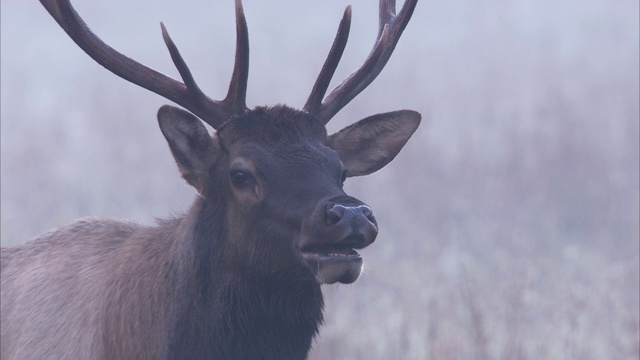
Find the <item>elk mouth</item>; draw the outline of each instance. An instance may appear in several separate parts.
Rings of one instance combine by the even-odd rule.
[[[325,284],[330,284],[338,282],[346,284],[352,283],[359,277],[362,267],[363,260],[359,253],[353,247],[352,242],[347,239],[338,243],[328,244],[311,244],[300,249],[300,253],[309,268],[316,277],[319,282]]]

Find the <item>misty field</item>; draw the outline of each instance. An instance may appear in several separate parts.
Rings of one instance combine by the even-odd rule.
[[[637,1],[588,0],[440,1],[420,0],[416,12],[387,67],[373,84],[329,123],[329,133],[372,114],[406,108],[421,111],[424,121],[410,142],[391,165],[371,176],[347,180],[347,192],[372,205],[381,229],[375,244],[363,251],[366,271],[354,285],[325,286],[326,318],[309,359],[636,359],[640,358],[639,99],[639,5]],[[18,244],[78,217],[105,216],[131,219],[147,223],[186,210],[196,194],[182,181],[155,119],[157,108],[168,101],[119,79],[98,65],[72,43],[36,0],[1,3],[1,245]],[[221,98],[230,77],[235,40],[232,1],[215,0],[178,2],[141,0],[75,1],[74,5],[94,31],[116,49],[149,66],[178,77],[160,36],[159,22],[163,20],[205,93]],[[244,0],[252,49],[248,97],[249,106],[282,103],[301,108],[329,49],[346,2]],[[366,58],[377,31],[377,5],[374,1],[353,0],[352,36],[333,83],[339,83]]]

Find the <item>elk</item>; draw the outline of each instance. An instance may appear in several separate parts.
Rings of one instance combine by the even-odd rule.
[[[183,178],[199,194],[185,215],[159,221],[153,226],[101,218],[84,219],[59,228],[22,245],[1,249],[1,359],[305,359],[323,321],[322,284],[352,283],[359,277],[363,260],[357,251],[371,244],[379,231],[371,207],[343,192],[345,178],[370,174],[391,162],[419,126],[421,115],[415,111],[403,110],[369,116],[329,136],[325,126],[331,118],[375,79],[388,61],[415,8],[417,0],[407,0],[396,15],[395,0],[381,0],[379,30],[376,43],[363,65],[325,97],[329,84],[345,48],[350,27],[351,7],[347,6],[327,58],[302,111],[282,105],[250,109],[245,105],[249,57],[248,32],[242,4],[236,0],[236,55],[231,81],[225,99],[212,100],[199,89],[182,57],[162,24],[162,34],[183,83],[138,63],[109,47],[91,32],[67,0],[39,0],[61,27],[89,56],[116,75],[177,103],[188,111],[166,105],[158,109],[158,121]],[[211,135],[202,121],[216,130]]]

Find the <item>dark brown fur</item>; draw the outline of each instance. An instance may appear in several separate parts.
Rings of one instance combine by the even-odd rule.
[[[301,244],[342,242],[342,225],[327,224],[324,211],[334,205],[361,206],[361,202],[344,194],[340,180],[341,167],[338,153],[327,146],[328,139],[324,126],[312,116],[286,107],[259,108],[226,124],[214,138],[190,135],[192,150],[185,151],[175,128],[195,134],[205,131],[197,119],[178,109],[164,107],[169,120],[161,124],[184,176],[192,184],[205,184],[190,210],[183,216],[161,221],[152,227],[106,219],[85,219],[60,228],[24,245],[2,249],[2,359],[76,358],[81,359],[305,359],[322,319],[323,297],[316,276],[299,255]],[[229,179],[230,165],[238,157],[251,163],[260,196],[254,194],[252,189],[234,188]],[[207,174],[197,169],[194,158],[207,165]],[[357,249],[368,244],[349,243]],[[205,159],[214,155],[215,161]]]
[[[394,1],[381,0],[379,41],[364,65],[325,98],[326,91],[346,43],[351,13],[350,6],[346,9],[330,54],[302,112],[285,106],[247,108],[245,102],[248,71],[248,33],[241,2],[236,0],[237,54],[228,94],[223,100],[213,100],[201,93],[163,25],[163,36],[184,84],[143,66],[104,44],[87,28],[67,0],[40,0],[52,16],[81,48],[113,73],[174,101],[193,113],[165,105],[158,112],[159,123],[182,176],[199,194],[186,214],[150,226],[105,219],[87,219],[59,228],[28,243],[1,250],[1,359],[221,359],[305,359],[324,316],[321,283],[351,283],[359,277],[363,260],[356,251],[373,243],[379,230],[371,209],[359,200],[344,194],[343,183],[347,177],[371,174],[391,162],[418,127],[421,114],[406,110],[370,116],[328,137],[325,124],[378,75],[387,62],[418,1],[408,0],[396,16]],[[200,119],[218,130],[211,136]]]

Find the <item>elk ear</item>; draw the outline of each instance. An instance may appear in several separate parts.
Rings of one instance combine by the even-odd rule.
[[[219,142],[217,137],[212,137],[200,120],[190,113],[181,109],[166,105],[160,108],[158,112],[158,119],[161,131],[168,142],[173,155],[177,163],[183,178],[191,185],[197,189],[200,194],[204,195],[208,173],[211,166],[215,164],[220,150]]]
[[[393,112],[374,115],[361,120],[328,137],[328,145],[338,152],[340,158],[347,170],[347,176],[358,176],[370,174],[380,169],[393,160],[415,131],[420,123],[421,115],[415,111],[407,110],[402,110]]]

